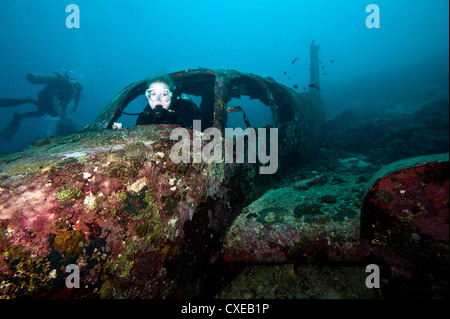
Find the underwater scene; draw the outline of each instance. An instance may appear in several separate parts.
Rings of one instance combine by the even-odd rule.
[[[361,0],[158,1],[130,0],[0,0],[0,299],[153,299],[178,301],[171,311],[179,315],[255,314],[275,317],[275,300],[301,301],[315,299],[449,299],[449,1]]]

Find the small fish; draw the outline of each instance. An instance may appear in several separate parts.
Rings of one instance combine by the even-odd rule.
[[[322,69],[324,69],[324,65],[322,65]]]
[[[327,75],[327,73],[323,73],[323,75]]]
[[[295,84],[292,86],[296,89],[298,89],[298,85],[296,84]]]
[[[297,58],[296,56],[292,62],[293,65],[298,59],[298,56]]]
[[[307,87],[303,86],[303,90],[306,90],[306,88]]]
[[[286,72],[288,71],[284,71],[284,74],[288,73]]]
[[[335,61],[336,60],[331,60],[330,63],[334,63]]]
[[[288,77],[288,81],[289,80],[292,78]]]

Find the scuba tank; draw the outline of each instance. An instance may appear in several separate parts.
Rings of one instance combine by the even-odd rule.
[[[31,73],[27,74],[27,78],[30,83],[33,84],[47,84],[60,82],[63,78],[68,76],[64,76],[59,73],[55,72],[51,72],[53,73]]]

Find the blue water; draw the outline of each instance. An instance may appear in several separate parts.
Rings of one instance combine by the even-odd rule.
[[[89,124],[118,91],[130,83],[163,71],[168,73],[197,67],[232,69],[270,77],[290,87],[297,85],[300,92],[309,85],[309,45],[313,39],[321,46],[321,84],[324,106],[330,118],[347,107],[364,108],[386,107],[406,100],[425,101],[431,94],[448,95],[449,17],[449,2],[444,0],[423,1],[419,0],[352,0],[344,1],[324,0],[288,1],[250,0],[204,1],[84,0],[0,0],[0,97],[19,98],[29,95],[35,98],[43,86],[30,84],[25,78],[28,72],[59,72],[64,70],[81,82],[84,88],[84,94],[77,111],[69,115],[79,130]],[[0,143],[0,152],[20,149],[37,139],[51,134],[55,124],[55,119],[46,117],[23,120],[15,137],[9,143]],[[0,131],[11,121],[12,114],[35,110],[31,104],[16,107],[0,108]],[[80,28],[66,28],[66,6],[70,4],[77,4],[80,10]],[[380,10],[380,28],[368,28],[366,6],[372,3],[377,4]]]

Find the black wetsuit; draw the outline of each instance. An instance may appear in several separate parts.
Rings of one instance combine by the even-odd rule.
[[[140,114],[136,122],[136,125],[163,124],[177,124],[183,127],[188,128],[192,128],[193,124],[193,120],[200,120],[200,113],[198,107],[191,101],[182,98],[178,98],[173,100],[169,109],[169,110],[162,109],[162,115],[158,117],[148,104],[142,113]]]
[[[74,107],[75,111],[81,96],[82,86],[78,83],[72,84],[67,76],[58,82],[48,84],[44,89],[39,92],[37,101],[31,100],[25,100],[19,104],[31,103],[37,105],[37,110],[21,114],[19,113],[15,113],[11,122],[0,134],[0,141],[6,142],[10,140],[15,134],[20,125],[22,119],[33,117],[40,117],[48,114],[53,117],[59,117],[63,120],[65,120],[66,107],[73,98],[75,102]],[[55,99],[61,108],[61,114],[58,113]]]
[[[37,117],[45,115],[46,113],[53,117],[60,116],[56,110],[54,100],[55,95],[56,96],[60,97],[59,90],[64,88],[64,86],[60,85],[48,84],[43,90],[39,92],[37,104],[38,108],[37,112],[31,112],[27,114],[22,115],[23,118],[28,117]]]

